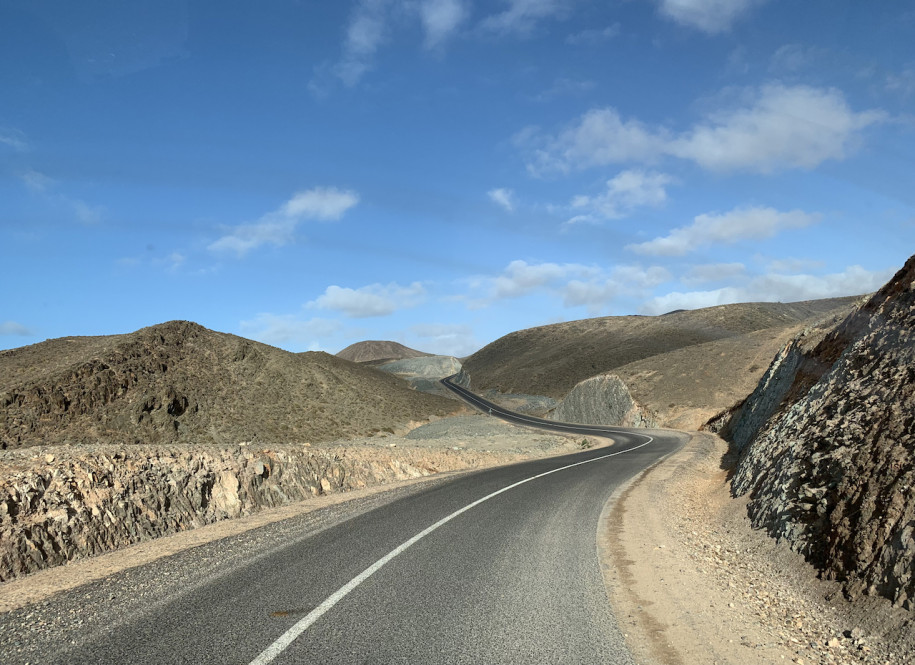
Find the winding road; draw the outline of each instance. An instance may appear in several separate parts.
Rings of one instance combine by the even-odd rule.
[[[154,592],[148,605],[133,615],[119,617],[105,629],[71,644],[50,645],[41,660],[60,663],[229,663],[265,665],[269,663],[467,663],[632,663],[607,597],[596,546],[596,535],[604,506],[618,486],[680,446],[678,439],[628,430],[554,423],[507,411],[446,380],[445,385],[478,408],[509,421],[530,426],[613,438],[615,445],[466,474],[421,489],[329,527],[267,546],[252,560],[214,575],[201,570],[199,583],[157,598]],[[219,547],[233,548],[232,537],[218,542]]]

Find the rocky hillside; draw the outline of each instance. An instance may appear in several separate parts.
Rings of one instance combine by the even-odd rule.
[[[405,346],[394,341],[364,341],[350,345],[335,355],[339,358],[358,363],[386,360],[394,360],[423,357],[431,355]]]
[[[417,358],[407,358],[386,362],[380,364],[372,363],[375,368],[381,371],[395,375],[407,381],[412,389],[448,397],[450,399],[454,398],[453,394],[439,383],[440,379],[456,374],[461,371],[461,364],[456,358],[449,356],[426,356]]]
[[[475,390],[495,389],[504,393],[517,392],[563,398],[579,381],[661,354],[764,330],[781,331],[800,322],[819,317],[835,309],[849,306],[853,297],[791,303],[756,303],[728,305],[697,310],[675,312],[661,316],[605,317],[550,325],[515,332],[498,339],[463,361],[464,370],[470,376]],[[767,362],[767,358],[758,363],[760,374]]]
[[[719,424],[741,452],[732,487],[737,494],[750,494],[749,511],[754,524],[787,541],[830,577],[843,581],[850,598],[863,592],[882,595],[909,609],[915,609],[915,371],[915,260],[913,256],[892,280],[854,312],[832,328],[810,329],[786,346],[771,365],[754,393]]]
[[[295,354],[239,337],[211,331],[193,323],[177,321],[146,328],[130,334],[101,337],[70,337],[0,352],[0,447],[5,449],[36,445],[99,442],[125,444],[202,443],[236,444],[247,440],[259,443],[321,441],[388,430],[433,415],[451,414],[458,409],[453,401],[412,391],[399,378],[322,353]]]
[[[604,374],[587,379],[577,384],[552,412],[550,418],[561,422],[630,427],[656,427],[655,418],[635,401],[623,381],[615,374]]]

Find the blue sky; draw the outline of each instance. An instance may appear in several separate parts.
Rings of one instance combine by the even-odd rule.
[[[648,314],[741,301],[807,299],[868,292],[878,287],[915,251],[915,10],[909,2],[754,0],[433,0],[65,2],[0,0],[0,263],[4,280],[0,304],[0,349],[62,336],[122,333],[175,318],[294,350],[337,350],[362,339],[392,339],[423,350],[462,356],[515,329],[600,315]]]

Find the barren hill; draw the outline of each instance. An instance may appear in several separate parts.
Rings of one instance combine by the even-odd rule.
[[[430,356],[430,354],[415,350],[393,341],[363,341],[351,345],[338,352],[336,356],[343,359],[359,363],[383,360],[396,360]]]
[[[882,595],[909,609],[915,608],[915,491],[915,471],[911,462],[915,453],[915,255],[886,285],[839,324],[825,330],[808,330],[782,349],[751,396],[733,414],[723,431],[741,452],[733,483],[736,494],[750,494],[748,509],[755,526],[766,528],[772,536],[786,540],[830,577],[845,582],[846,594],[852,598],[863,592]]]
[[[61,338],[0,353],[0,448],[12,448],[42,444],[97,442],[114,443],[218,443],[223,444],[319,441],[389,430],[413,420],[455,412],[455,402],[412,391],[399,378],[319,352],[295,354],[232,335],[215,332],[190,322],[174,321],[123,335]]]
[[[488,345],[465,360],[463,366],[476,390],[495,389],[501,392],[517,392],[561,398],[583,379],[661,354],[764,330],[779,330],[851,305],[856,298],[837,298],[793,303],[748,303],[674,312],[659,316],[604,317],[538,327],[511,333]],[[767,358],[760,362],[760,372],[767,362]]]

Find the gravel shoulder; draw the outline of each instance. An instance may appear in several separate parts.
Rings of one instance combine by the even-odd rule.
[[[818,579],[816,571],[784,543],[778,543],[750,526],[746,513],[746,498],[731,498],[729,487],[730,462],[725,441],[711,434],[696,433],[679,452],[659,463],[620,490],[615,500],[608,503],[598,540],[608,590],[618,621],[638,662],[674,664],[710,663],[759,664],[785,663],[835,665],[856,664],[898,664],[915,662],[914,614],[892,606],[882,598],[866,597],[851,604],[842,597],[839,584]]]

